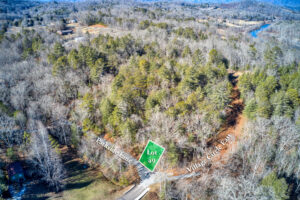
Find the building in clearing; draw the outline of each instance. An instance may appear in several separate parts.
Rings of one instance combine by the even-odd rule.
[[[77,20],[75,19],[71,19],[67,22],[70,24],[71,23],[77,23]]]
[[[57,31],[58,34],[63,35],[73,34],[73,30],[60,30],[62,31]]]

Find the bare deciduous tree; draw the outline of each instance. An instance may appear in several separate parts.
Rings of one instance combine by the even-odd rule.
[[[6,114],[0,113],[0,140],[1,140],[9,147],[11,147],[16,144],[21,144],[23,139],[23,131],[19,130],[19,129],[16,124],[14,119],[5,115]]]
[[[31,149],[30,153],[31,159],[32,164],[38,169],[38,173],[41,177],[41,180],[47,183],[57,191],[58,191],[63,187],[64,183],[65,171],[61,160],[59,156],[51,146],[48,136],[47,131],[41,122],[37,122],[38,131],[32,135],[31,142]]]

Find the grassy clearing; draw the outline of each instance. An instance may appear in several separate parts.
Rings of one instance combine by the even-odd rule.
[[[65,181],[66,181],[66,187],[59,195],[51,199],[74,200],[80,200],[85,199],[83,200],[115,199],[114,196],[117,191],[121,189],[121,187],[114,184],[104,177],[100,170],[96,168],[89,168],[85,169],[83,161],[79,158],[69,149],[63,148],[62,153],[64,156],[64,165],[67,171],[68,176]]]
[[[87,172],[88,173],[83,173],[76,176],[72,177],[72,181],[70,180],[69,180],[65,190],[62,192],[61,196],[57,198],[57,197],[54,199],[73,200],[83,200],[81,199],[88,200],[111,199],[115,199],[115,195],[118,190],[120,190],[120,187],[115,185],[109,181],[99,172],[98,174]]]

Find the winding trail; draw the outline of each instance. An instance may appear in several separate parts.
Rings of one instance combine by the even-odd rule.
[[[204,167],[200,167],[194,170],[196,177],[200,173],[205,173],[212,170],[217,165],[221,164],[225,164],[232,153],[236,150],[238,143],[239,139],[241,136],[242,132],[246,119],[242,114],[244,107],[243,101],[240,96],[240,92],[237,85],[239,76],[242,75],[242,72],[228,71],[228,77],[233,86],[231,97],[231,101],[226,112],[226,120],[224,124],[217,135],[211,138],[206,142],[208,147],[207,153],[214,151],[216,146],[221,146],[223,150],[220,150],[218,154],[211,158]],[[201,159],[193,161],[190,165],[180,169],[176,169],[172,170],[173,175],[176,175],[177,177],[181,176],[185,174],[189,174],[187,167],[189,167],[194,163],[199,163],[204,160],[206,160],[206,153]],[[228,135],[231,135],[233,139],[229,143],[225,145],[221,145],[221,141],[224,141]]]
[[[219,152],[221,153],[214,157],[213,162],[219,162],[223,164],[225,164],[227,161],[231,153],[235,152],[237,148],[239,140],[243,131],[242,130],[246,121],[246,119],[242,114],[244,108],[244,104],[243,101],[240,96],[240,92],[237,85],[239,76],[243,74],[240,72],[229,71],[229,79],[233,85],[232,95],[231,98],[232,100],[227,111],[226,110],[227,114],[226,122],[217,136],[210,141],[214,146],[216,146],[221,143],[219,142],[222,140],[229,134],[233,136],[235,140],[228,145],[224,149]]]
[[[219,142],[223,140],[230,134],[235,139],[224,148],[218,154],[212,158],[210,168],[208,169],[201,168],[191,173],[187,173],[187,169],[178,169],[172,172],[174,173],[160,172],[152,173],[148,179],[142,180],[140,184],[135,186],[121,197],[120,196],[119,200],[127,200],[140,199],[148,192],[151,185],[165,181],[172,181],[176,180],[185,179],[201,175],[203,171],[211,171],[215,168],[226,163],[231,153],[235,152],[237,147],[239,138],[240,138],[242,133],[242,129],[245,123],[246,119],[242,114],[244,107],[243,101],[240,97],[240,92],[237,85],[238,81],[238,77],[243,73],[232,71],[228,71],[228,76],[233,86],[231,99],[232,99],[228,109],[226,111],[227,116],[226,121],[220,131],[218,135],[214,137],[207,141],[207,145],[213,148],[221,143]]]
[[[233,86],[232,94],[231,98],[231,102],[226,112],[227,115],[226,120],[218,135],[214,137],[207,141],[207,145],[210,147],[214,147],[220,144],[220,141],[224,139],[229,134],[234,136],[235,140],[220,151],[220,153],[213,157],[212,162],[211,160],[212,167],[208,170],[211,171],[216,167],[221,167],[220,163],[221,164],[226,164],[231,153],[235,151],[237,147],[238,141],[241,135],[244,124],[246,120],[242,113],[244,106],[242,99],[240,97],[240,92],[237,85],[238,81],[238,78],[241,74],[241,72],[228,71],[228,76]],[[195,171],[191,173],[187,172],[186,168],[176,170],[172,173],[164,172],[159,172],[153,173],[147,170],[141,163],[128,153],[124,152],[119,148],[117,148],[127,159],[130,164],[136,167],[140,178],[141,182],[118,199],[125,200],[140,199],[148,192],[151,185],[165,181],[171,181],[183,179],[187,179],[193,177],[201,175],[202,171]],[[115,148],[113,144],[104,138],[100,138],[101,142],[105,144],[111,148]],[[63,121],[64,124],[72,125],[72,123],[67,121]],[[79,125],[77,128],[82,129]],[[46,127],[48,129],[52,127]]]

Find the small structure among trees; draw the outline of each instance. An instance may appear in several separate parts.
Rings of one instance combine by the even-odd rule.
[[[56,32],[59,33],[57,34],[64,35],[73,34],[73,30],[61,30]]]

